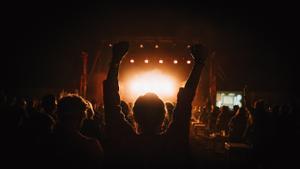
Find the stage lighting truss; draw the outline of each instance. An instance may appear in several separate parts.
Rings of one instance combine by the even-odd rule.
[[[158,62],[156,61],[157,62],[153,61],[153,63],[155,63],[164,64],[165,62],[165,60],[161,59],[159,59]],[[145,59],[142,61],[146,64],[149,64],[150,63],[150,59]],[[173,59],[172,63],[175,64],[179,64],[179,60],[177,59]],[[192,61],[188,59],[189,60],[184,61],[184,60],[182,61],[189,65],[193,62]],[[136,60],[132,59],[131,60],[130,58],[129,63],[134,64],[132,63],[136,63]]]
[[[130,50],[141,52],[149,50],[162,51],[166,51],[164,50],[170,48],[170,50],[175,51],[179,49],[179,51],[187,51],[182,55],[185,57],[171,57],[171,59],[165,58],[159,58],[155,57],[151,58],[144,58],[141,62],[145,64],[150,64],[148,63],[156,64],[154,63],[161,64],[166,64],[170,63],[175,65],[178,64],[184,64],[191,65],[194,61],[189,57],[188,50],[191,46],[191,44],[196,43],[200,42],[199,41],[198,39],[191,39],[185,40],[167,37],[142,37],[134,38],[122,37],[124,38],[119,38],[129,41],[130,45]],[[120,39],[116,39],[112,40],[102,40],[102,42],[106,48],[112,48],[113,44],[117,43]],[[130,57],[128,62],[132,64],[140,63],[139,59]]]

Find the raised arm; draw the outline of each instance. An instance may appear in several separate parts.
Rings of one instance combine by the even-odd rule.
[[[118,78],[119,66],[123,58],[127,53],[129,48],[129,43],[127,42],[120,42],[118,43],[113,45],[112,50],[112,59],[110,63],[109,72],[108,70],[107,79],[105,80],[109,81],[114,82],[118,85]]]
[[[105,80],[103,85],[104,85],[103,91],[104,95],[104,103],[105,115],[106,127],[108,134],[120,135],[123,134],[119,132],[126,132],[125,130],[129,127],[124,120],[124,118],[123,114],[121,114],[120,102],[119,89],[118,76],[119,70],[119,66],[121,62],[123,57],[127,54],[129,46],[129,42],[120,42],[118,43],[113,45],[112,50],[112,58],[108,72],[106,80]]]
[[[187,81],[184,87],[185,90],[189,90],[191,93],[192,94],[190,99],[192,99],[189,101],[192,101],[194,97],[196,89],[198,85],[202,69],[203,69],[205,60],[208,56],[208,49],[202,45],[200,44],[195,44],[197,45],[192,45],[190,49],[191,55],[193,58],[195,62],[195,63]]]
[[[179,137],[179,138],[183,138],[188,139],[190,121],[192,108],[192,104],[199,81],[202,69],[203,69],[205,60],[208,56],[208,49],[202,45],[198,44],[191,46],[190,51],[195,63],[193,66],[192,70],[186,83],[184,87],[185,88],[180,88],[177,98],[177,102],[176,107],[174,111],[174,119],[173,124],[172,124],[170,129],[170,133],[173,133]]]

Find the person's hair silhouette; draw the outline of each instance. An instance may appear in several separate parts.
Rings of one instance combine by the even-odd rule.
[[[161,126],[165,117],[166,112],[164,103],[156,94],[152,93],[146,93],[145,95],[141,96],[136,100],[133,108],[133,112],[134,118],[138,125],[138,131],[143,133],[152,134],[158,134],[160,131]]]
[[[81,97],[76,95],[70,95],[63,97],[59,102],[59,103],[57,107],[57,113],[60,125],[73,125],[79,128],[82,122],[86,117],[87,116],[86,112],[88,107],[88,103]]]
[[[101,168],[103,165],[103,149],[101,143],[96,139],[88,137],[84,135],[79,131],[82,126],[83,122],[87,117],[88,102],[80,96],[74,94],[65,96],[59,100],[57,108],[58,120],[58,125],[54,131],[51,146],[51,150],[54,166],[58,165],[63,168]]]

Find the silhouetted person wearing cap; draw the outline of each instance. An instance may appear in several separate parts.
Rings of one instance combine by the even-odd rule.
[[[168,130],[164,133],[160,132],[165,117],[166,111],[164,102],[154,93],[148,93],[140,97],[135,101],[133,109],[133,115],[137,125],[136,132],[124,121],[124,117],[121,113],[118,78],[119,66],[122,59],[127,53],[129,46],[129,42],[121,42],[114,45],[112,49],[112,59],[107,77],[104,83],[104,101],[106,124],[106,131],[108,135],[109,142],[108,149],[108,167],[122,167],[127,166],[130,168],[155,168],[172,167],[181,168],[186,167],[186,160],[188,156],[189,130],[192,106],[191,106],[200,77],[201,71],[204,65],[204,62],[208,55],[208,51],[203,45],[192,45],[191,49],[191,53],[195,61],[192,71],[186,83],[184,88],[180,88],[177,98],[177,103],[174,112],[174,119]]]

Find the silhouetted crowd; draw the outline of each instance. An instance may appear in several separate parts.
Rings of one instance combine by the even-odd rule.
[[[2,120],[1,124],[2,136],[2,165],[8,168],[16,168],[21,166],[25,168],[207,168],[200,164],[196,166],[192,165],[189,141],[190,137],[191,121],[198,121],[204,124],[208,135],[215,133],[222,133],[228,142],[248,144],[251,148],[252,159],[250,168],[275,168],[279,166],[289,166],[296,158],[292,156],[290,152],[298,153],[299,119],[298,110],[299,106],[295,103],[286,104],[278,106],[267,106],[263,100],[257,100],[252,107],[244,107],[234,106],[232,110],[227,106],[218,107],[212,106],[193,110],[192,103],[204,63],[208,53],[207,49],[201,45],[193,45],[190,51],[196,62],[184,87],[179,89],[176,103],[164,102],[154,92],[138,97],[133,106],[128,105],[125,101],[119,99],[118,70],[122,59],[127,53],[129,46],[125,41],[113,45],[113,56],[107,78],[104,82],[104,105],[98,105],[76,94],[67,94],[60,96],[49,94],[40,99],[20,98],[10,97],[1,92],[0,108]]]

